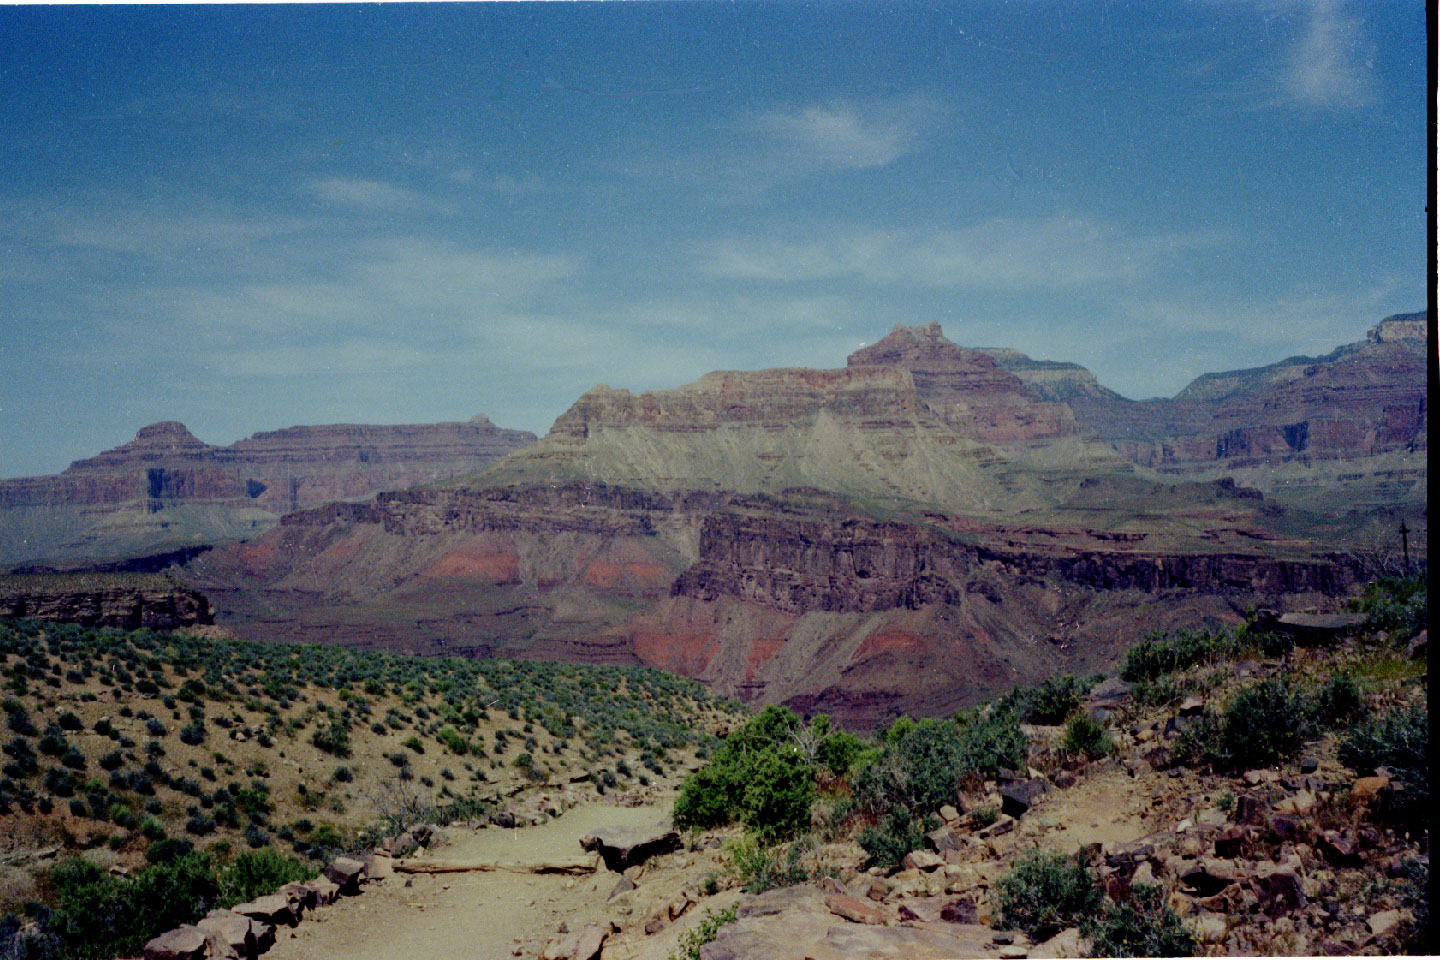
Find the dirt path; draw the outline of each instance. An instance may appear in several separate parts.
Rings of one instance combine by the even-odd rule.
[[[519,955],[535,957],[563,921],[571,931],[606,918],[606,899],[619,877],[602,869],[596,875],[576,877],[498,873],[414,875],[409,888],[402,874],[368,886],[363,894],[321,909],[292,930],[281,930],[278,943],[267,955],[268,960],[499,960]],[[578,838],[595,829],[607,825],[648,826],[668,817],[669,803],[625,809],[601,804],[584,804],[541,826],[514,830],[453,831],[455,840],[434,855],[448,859],[537,861],[572,857],[579,853]]]
[[[1079,847],[1089,843],[1126,842],[1139,839],[1151,832],[1152,790],[1149,783],[1132,778],[1122,770],[1113,768],[1100,773],[1087,776],[1070,789],[1051,791],[1044,801],[1020,819],[1016,832],[1018,838],[1037,841],[1040,847],[1053,852],[1072,853]]]

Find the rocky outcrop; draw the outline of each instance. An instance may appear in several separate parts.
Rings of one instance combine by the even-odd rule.
[[[164,576],[133,574],[31,574],[0,576],[0,617],[18,617],[78,623],[86,626],[165,630],[213,623],[213,612],[207,599],[198,591],[183,586]]]
[[[132,441],[72,465],[56,476],[0,480],[0,564],[110,557],[253,536],[272,525],[281,514],[335,500],[352,499],[471,473],[536,439],[529,432],[499,429],[482,415],[463,423],[387,426],[345,425],[298,427],[256,435],[229,446],[212,446],[199,441],[181,423],[170,421],[143,427]]]
[[[1426,312],[1389,317],[1370,329],[1366,340],[1342,346],[1322,357],[1292,357],[1269,366],[1202,375],[1171,399],[1133,401],[1098,386],[1083,368],[1037,362],[1013,351],[987,351],[1046,400],[1064,400],[1080,424],[1092,429],[1134,463],[1163,473],[1207,479],[1225,476],[1277,496],[1306,499],[1308,505],[1355,505],[1423,502],[1425,495],[1425,452],[1428,447]]]

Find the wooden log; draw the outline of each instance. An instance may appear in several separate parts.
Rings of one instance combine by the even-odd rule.
[[[472,872],[502,872],[544,874],[588,874],[596,871],[596,858],[589,858],[528,863],[513,861],[460,861],[433,859],[395,860],[394,870],[401,873],[430,874]]]

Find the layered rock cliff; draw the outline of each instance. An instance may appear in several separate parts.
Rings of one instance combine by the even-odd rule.
[[[637,394],[599,386],[576,401],[544,439],[472,477],[294,513],[268,535],[201,556],[187,570],[216,605],[220,623],[246,636],[314,639],[422,653],[457,653],[649,664],[698,678],[724,694],[829,711],[854,724],[902,712],[941,713],[1059,670],[1082,672],[1106,666],[1146,631],[1184,623],[1235,624],[1247,608],[1336,604],[1355,579],[1355,562],[1264,497],[1226,477],[1176,477],[1125,459],[1072,409],[1132,406],[1076,367],[958,348],[931,326],[897,329],[839,369],[713,373],[688,386]],[[1262,409],[1286,378],[1256,392]],[[1337,389],[1343,394],[1365,380],[1351,371]],[[1394,350],[1383,333],[1372,347]],[[1324,391],[1304,401],[1324,408]]]
[[[1313,509],[1349,510],[1357,507],[1424,503],[1428,433],[1426,337],[1428,313],[1388,317],[1369,330],[1366,340],[1341,347],[1322,357],[1292,357],[1270,366],[1202,375],[1170,400],[1131,401],[1099,386],[1083,367],[1039,363],[1012,351],[987,352],[1046,399],[1067,402],[1079,423],[1090,428],[1133,463],[1164,474],[1209,480],[1225,476],[1271,495],[1297,501]]]
[[[213,623],[213,611],[203,595],[164,576],[128,574],[32,574],[0,576],[0,617],[20,617],[78,623],[86,626],[166,630]]]
[[[258,434],[229,446],[211,446],[195,438],[182,423],[167,421],[142,428],[131,442],[77,462],[55,476],[0,480],[0,565],[84,558],[103,558],[253,536],[272,526],[281,514],[333,500],[357,498],[470,473],[534,440],[533,433],[498,428],[481,415],[468,422],[393,426],[355,425],[308,426]]]

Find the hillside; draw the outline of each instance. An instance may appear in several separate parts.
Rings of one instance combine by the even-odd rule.
[[[59,475],[0,480],[0,567],[42,563],[71,565],[251,538],[272,527],[281,514],[335,500],[352,499],[468,473],[535,440],[532,433],[498,428],[481,414],[468,422],[421,425],[350,425],[304,426],[258,434],[226,447],[204,444],[179,422],[169,421],[143,427],[132,441],[71,465]]]
[[[421,659],[239,641],[209,636],[86,628],[24,620],[0,620],[0,673],[4,674],[5,764],[0,785],[0,843],[8,852],[0,869],[0,911],[16,909],[45,889],[39,873],[77,852],[104,868],[142,869],[147,849],[166,837],[187,839],[223,861],[238,851],[277,848],[320,866],[396,821],[481,820],[508,810],[525,821],[546,818],[582,797],[641,789],[681,773],[735,714],[694,683],[647,670],[488,660]]]

